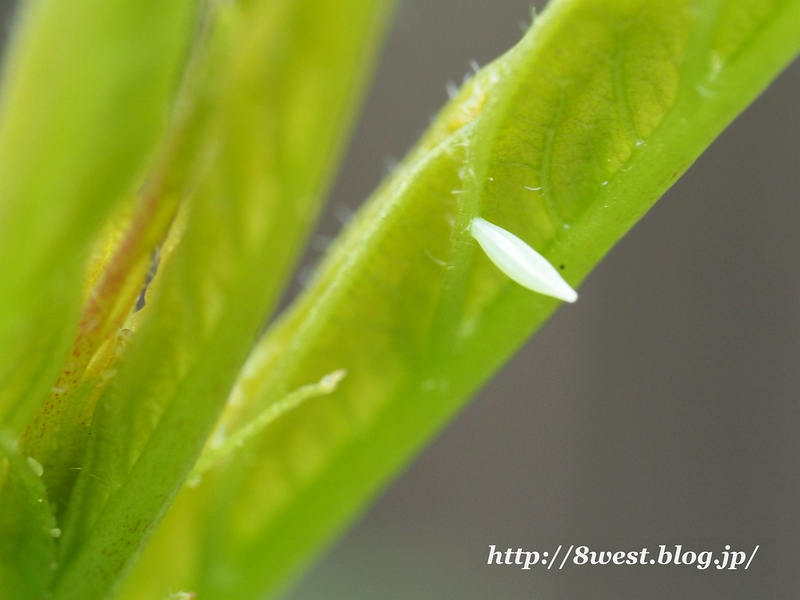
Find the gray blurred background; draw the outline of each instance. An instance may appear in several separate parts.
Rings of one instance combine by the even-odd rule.
[[[300,582],[288,600],[683,599],[800,599],[800,402],[800,113],[800,64],[795,64],[711,147],[583,284],[578,304],[562,308],[549,323]],[[406,152],[444,101],[446,81],[460,82],[472,59],[483,65],[515,44],[529,18],[530,0],[405,0],[400,8],[362,118],[314,246],[320,249],[339,228],[339,220],[369,195],[392,162]],[[551,551],[560,543],[592,546],[599,550],[628,550],[674,543],[698,551],[761,547],[748,572],[659,567],[570,569],[558,572],[486,565],[489,545]]]

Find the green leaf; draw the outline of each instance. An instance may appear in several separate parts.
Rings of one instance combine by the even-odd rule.
[[[124,353],[128,341],[147,311],[133,312],[155,253],[161,266],[166,264],[183,228],[183,215],[172,227],[180,201],[191,184],[210,116],[219,93],[216,88],[230,42],[221,34],[207,45],[207,27],[203,27],[197,36],[181,87],[174,104],[170,121],[148,177],[131,206],[126,205],[106,226],[89,267],[89,290],[82,312],[76,338],[54,386],[27,426],[20,440],[22,451],[40,461],[45,471],[45,481],[57,518],[62,518],[78,473],[75,467],[81,464],[96,404],[107,384],[114,375],[117,358]],[[148,284],[146,298],[158,287],[159,277]]]
[[[61,533],[56,527],[51,513],[46,490],[41,478],[41,464],[18,453],[13,436],[7,430],[0,430],[0,458],[7,459],[8,471],[5,475],[5,492],[0,498],[0,529],[3,535],[0,541],[0,585],[5,597],[17,599],[38,599],[43,597],[49,580],[53,573],[56,559],[55,538]]]
[[[80,307],[84,270],[92,243],[104,221],[118,201],[138,185],[144,164],[162,129],[196,20],[196,0],[156,1],[112,0],[100,3],[86,0],[31,0],[22,4],[5,63],[0,118],[0,351],[0,419],[18,433],[53,384],[75,334]]]
[[[230,457],[267,427],[280,417],[295,409],[307,400],[332,393],[336,388],[338,384],[346,375],[346,371],[340,370],[326,375],[318,382],[301,387],[278,401],[270,405],[263,411],[231,435],[213,439],[196,463],[187,482],[190,487],[200,483],[205,472]]]
[[[181,230],[178,245],[161,268],[136,331],[95,409],[89,444],[65,518],[59,565],[53,586],[54,600],[102,598],[115,591],[185,481],[226,400],[236,376],[278,296],[317,213],[322,188],[327,185],[368,66],[389,5],[381,0],[356,1],[346,15],[329,2],[306,0],[293,2],[252,2],[216,5],[210,17],[209,61],[218,66],[204,89],[215,97],[199,161],[175,226]]]
[[[348,377],[333,394],[303,405],[274,423],[227,465],[215,468],[199,487],[182,493],[152,551],[200,547],[199,556],[184,556],[180,576],[163,578],[177,589],[190,589],[211,600],[260,598],[266,588],[275,593],[301,565],[352,518],[522,342],[553,313],[559,303],[514,284],[486,258],[468,234],[469,221],[480,215],[521,237],[554,265],[576,287],[609,249],[632,226],[726,126],[794,56],[800,47],[800,1],[560,0],[550,5],[517,47],[479,73],[441,115],[399,170],[381,187],[333,248],[309,289],[269,331],[247,363],[223,422],[227,431],[235,431],[286,394],[336,369],[347,369]],[[150,597],[131,591],[130,598]]]

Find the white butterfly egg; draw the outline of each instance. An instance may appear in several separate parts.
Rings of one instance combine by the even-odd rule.
[[[524,287],[539,293],[557,298],[571,303],[577,300],[578,295],[563,278],[555,267],[525,242],[508,231],[481,218],[474,218],[470,224],[470,232],[493,263],[510,278]]]

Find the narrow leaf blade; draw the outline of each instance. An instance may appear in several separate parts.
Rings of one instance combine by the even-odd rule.
[[[0,418],[18,433],[54,381],[75,334],[83,286],[84,269],[92,241],[115,204],[132,189],[161,130],[189,42],[196,15],[196,0],[170,2],[117,0],[105,2],[51,0],[24,2],[6,59],[2,92],[0,126],[0,286]]]

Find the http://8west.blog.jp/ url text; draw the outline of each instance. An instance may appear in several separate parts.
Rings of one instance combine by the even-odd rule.
[[[730,545],[724,545],[723,549],[713,550],[686,549],[681,545],[668,546],[660,545],[654,549],[645,547],[634,550],[598,550],[585,545],[560,545],[552,551],[529,551],[522,548],[499,548],[490,544],[487,565],[513,565],[524,570],[539,569],[556,569],[561,570],[568,567],[597,566],[601,565],[634,567],[643,565],[680,566],[701,570],[711,569],[722,570],[748,570],[759,548],[757,544],[752,550],[732,549]]]

